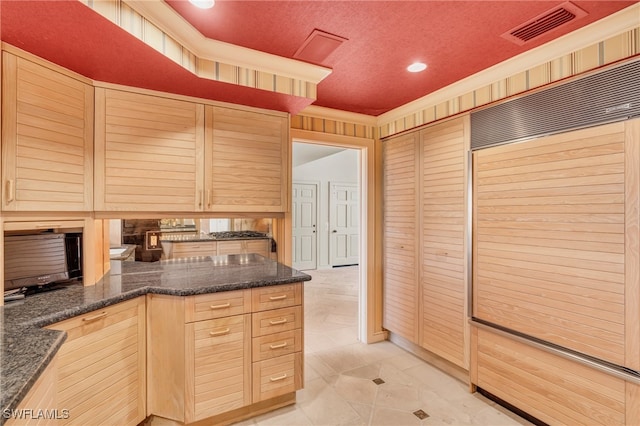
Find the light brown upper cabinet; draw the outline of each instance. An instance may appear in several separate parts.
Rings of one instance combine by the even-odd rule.
[[[274,113],[270,114],[223,107],[206,106],[206,161],[205,165],[206,187],[206,210],[222,212],[284,212],[288,210],[287,195],[288,173],[288,119],[286,115]]]
[[[203,188],[204,106],[196,103],[143,94],[100,88],[96,88],[95,177],[95,211],[139,211],[190,212],[203,210],[204,196]]]
[[[197,103],[144,94],[108,89],[96,88],[95,185],[95,211],[232,212],[286,212],[288,144],[288,120],[286,114],[253,112],[223,107],[205,106]]]
[[[8,211],[92,211],[93,160],[93,87],[67,74],[57,72],[36,63],[3,51],[2,81],[2,210]]]

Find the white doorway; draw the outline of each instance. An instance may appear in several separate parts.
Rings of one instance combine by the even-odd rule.
[[[292,254],[292,263],[294,268],[300,270],[312,270],[317,268],[317,190],[318,184],[312,183],[294,183],[292,189],[292,233],[293,237]]]
[[[380,285],[376,273],[378,254],[379,235],[375,234],[378,196],[375,173],[377,161],[377,148],[374,139],[320,133],[292,128],[291,132],[292,144],[292,182],[310,181],[318,183],[318,202],[317,235],[318,242],[317,271],[330,268],[338,272],[341,268],[331,268],[328,243],[330,233],[329,222],[329,209],[323,210],[320,205],[321,199],[329,201],[329,182],[352,183],[347,179],[336,175],[324,181],[313,177],[309,170],[299,170],[301,165],[311,157],[321,158],[331,156],[324,165],[326,170],[331,170],[355,172],[358,187],[359,219],[359,262],[356,270],[358,275],[358,337],[362,342],[371,343],[386,340],[386,334],[381,325]],[[339,165],[335,160],[342,151],[348,151],[354,160],[345,165]],[[292,217],[290,213],[287,220],[292,230]],[[289,260],[294,257],[289,249]]]
[[[332,267],[340,266],[355,265],[359,264],[359,247],[360,243],[359,234],[360,230],[359,215],[359,188],[357,184],[330,182],[330,195],[329,204],[330,218],[329,218],[331,232],[329,241],[330,261]]]
[[[353,260],[353,254],[358,253],[359,229],[353,230],[353,224],[357,229],[360,225],[359,217],[347,217],[359,213],[360,152],[356,149],[293,142],[292,197],[291,221],[292,225],[292,265],[297,269],[311,270],[314,264],[309,257],[312,253],[311,236],[315,235],[316,250],[315,269],[324,269],[346,265],[357,264],[358,260]],[[316,185],[316,209],[312,212],[311,204],[312,190],[306,185]],[[301,262],[306,255],[305,264]],[[303,226],[302,221],[305,221],[307,226]],[[304,190],[305,194],[296,190]]]

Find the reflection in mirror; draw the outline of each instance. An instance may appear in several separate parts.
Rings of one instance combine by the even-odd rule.
[[[274,259],[277,257],[275,240],[272,238],[273,218],[213,218],[199,219],[165,218],[152,220],[146,219],[113,219],[109,221],[109,234],[110,256],[112,260],[123,260],[152,261],[182,257],[242,253],[257,253]],[[149,246],[147,241],[158,236],[161,244]],[[154,224],[153,228],[148,227],[150,223]]]

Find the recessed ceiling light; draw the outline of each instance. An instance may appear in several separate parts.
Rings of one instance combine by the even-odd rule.
[[[410,72],[419,72],[425,70],[427,67],[427,65],[423,63],[417,62],[408,66],[407,69]]]
[[[214,6],[215,2],[214,0],[190,0],[188,1],[198,8],[205,9],[211,8]]]

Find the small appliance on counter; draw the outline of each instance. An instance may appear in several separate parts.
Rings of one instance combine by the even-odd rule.
[[[20,234],[5,234],[4,241],[4,301],[18,300],[29,294],[57,289],[62,285],[77,282],[82,279],[82,233],[73,232],[65,233],[47,231],[38,233]]]
[[[122,241],[123,245],[135,245],[135,261],[151,262],[160,261],[162,254],[162,244],[160,240],[161,234],[161,219],[122,219]]]

